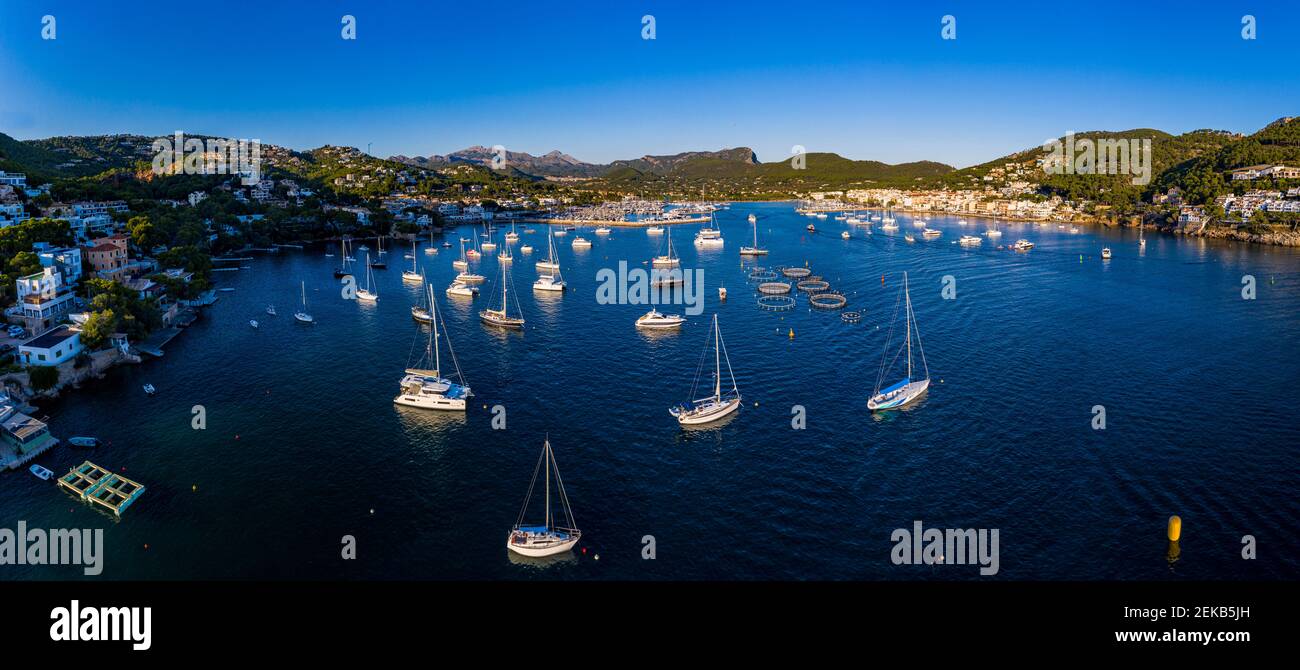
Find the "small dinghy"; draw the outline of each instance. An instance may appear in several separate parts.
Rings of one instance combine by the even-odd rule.
[[[99,446],[100,442],[98,439],[93,437],[78,436],[76,437],[70,437],[67,441],[71,446],[83,448],[94,448]]]
[[[150,383],[145,383],[142,388],[147,395],[152,396],[157,393],[157,389]]]
[[[256,329],[260,326],[257,320],[249,320],[249,324],[252,328]]]
[[[37,477],[43,480],[48,480],[52,477],[53,473],[52,471],[39,465],[32,465],[29,469],[30,472]]]

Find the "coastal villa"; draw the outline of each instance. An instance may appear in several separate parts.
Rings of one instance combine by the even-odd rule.
[[[81,249],[77,247],[56,247],[44,242],[38,242],[33,245],[33,252],[37,254],[42,266],[55,268],[62,276],[64,282],[70,285],[74,285],[80,280],[82,273],[82,256]]]
[[[117,281],[126,276],[131,263],[126,236],[120,234],[108,237],[95,239],[86,249],[86,257],[98,277]]]
[[[17,410],[6,395],[0,402],[0,468],[17,469],[51,447],[60,441],[50,434],[47,424]]]
[[[0,205],[0,228],[6,227],[20,223],[29,218],[24,207],[21,203],[6,203]]]
[[[1300,167],[1290,167],[1282,165],[1268,164],[1262,164],[1235,169],[1231,171],[1231,179],[1235,181],[1244,180],[1253,180],[1268,177],[1279,179],[1291,179],[1300,178]]]
[[[71,309],[75,297],[70,287],[64,283],[60,271],[53,267],[46,267],[40,272],[20,278],[16,281],[18,299],[16,304],[5,312],[8,316],[21,319],[28,330],[32,332],[42,332],[60,321]]]
[[[74,330],[65,325],[53,329],[19,346],[18,351],[18,360],[25,365],[38,366],[55,366],[74,358],[82,351],[79,330]]]

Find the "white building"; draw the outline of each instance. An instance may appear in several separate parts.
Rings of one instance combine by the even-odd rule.
[[[82,349],[80,338],[80,331],[70,329],[68,326],[59,326],[18,347],[18,359],[26,365],[43,366],[54,366],[74,358]]]
[[[63,248],[51,246],[47,243],[41,242],[33,245],[33,251],[37,254],[42,266],[48,268],[53,268],[58,271],[66,284],[76,284],[82,275],[82,256],[80,247],[71,247]]]
[[[190,192],[188,196],[188,201],[191,206],[195,206],[207,198],[207,194],[201,191]]]
[[[58,270],[53,267],[45,267],[42,271],[16,280],[16,284],[18,299],[17,303],[6,311],[6,315],[23,320],[27,329],[33,332],[41,332],[57,324],[71,309],[74,299],[74,295],[70,287],[64,283]]]
[[[0,171],[0,184],[5,184],[20,188],[26,188],[26,175],[21,173],[8,173],[4,171]]]

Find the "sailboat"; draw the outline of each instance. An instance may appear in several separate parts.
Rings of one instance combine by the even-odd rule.
[[[1145,248],[1146,243],[1143,233],[1144,226],[1140,223],[1138,224],[1139,230],[1139,244],[1140,248]]]
[[[420,323],[431,323],[433,317],[432,313],[432,309],[429,303],[429,292],[425,291],[423,304],[418,304],[410,306],[410,311],[413,319]],[[423,276],[420,281],[425,282]]]
[[[423,251],[427,255],[433,255],[437,253],[437,248],[436,244],[434,240],[434,230],[431,224],[429,229],[430,235],[430,245]]]
[[[300,309],[295,312],[294,317],[298,322],[307,323],[313,323],[314,321],[312,315],[307,312],[307,305],[305,295],[305,281],[301,283],[301,302]]]
[[[560,268],[557,255],[553,232],[551,229],[548,229],[548,256],[546,260],[536,262],[535,267],[539,272],[544,271],[550,271],[558,274]]]
[[[373,287],[372,274],[371,270],[372,266],[368,253],[366,259],[366,287],[363,289],[358,289],[356,295],[356,300],[364,302],[376,302],[378,297],[377,291],[377,287]]]
[[[539,275],[532,287],[536,290],[558,292],[563,292],[567,286],[560,273],[560,268],[556,254],[553,236],[548,235],[549,249],[549,256],[547,262],[539,262],[535,265],[539,271]]]
[[[697,233],[694,240],[694,246],[702,248],[709,248],[720,247],[724,245],[724,241],[720,230],[716,228],[716,221],[713,212],[710,212],[710,226],[700,229]]]
[[[448,338],[448,348],[456,373],[457,383],[442,377],[438,341],[442,336],[439,331],[439,321],[432,286],[425,283],[430,315],[430,330],[425,352],[415,367],[407,368],[399,384],[401,392],[393,399],[396,404],[426,409],[465,411],[467,398],[472,395],[470,388],[465,385]],[[419,366],[426,361],[433,366],[427,369]]]
[[[342,265],[334,269],[334,277],[339,278],[352,274],[350,264],[354,259],[350,255],[348,248],[349,240],[345,236],[341,241],[341,245],[343,260]]]
[[[551,556],[571,550],[581,538],[581,532],[576,526],[569,501],[548,439],[546,439],[542,453],[537,464],[516,524],[512,527],[507,540],[508,550],[524,556],[535,557]],[[525,525],[524,521],[539,473],[543,471],[545,504],[543,522],[536,525]],[[551,476],[553,472],[563,515],[560,526],[556,524],[551,510]]]
[[[452,264],[454,269],[465,271],[468,267],[468,262],[464,242],[465,242],[464,238],[460,238],[460,256],[458,259],[454,260]]]
[[[387,265],[385,260],[381,256],[387,253],[383,247],[383,236],[377,236],[377,244],[378,248],[377,255],[374,259],[367,262],[368,267],[376,269],[386,269]]]
[[[753,240],[753,246],[741,246],[739,253],[743,256],[753,256],[768,255],[768,250],[759,247],[757,241],[757,216],[751,213],[748,218],[753,227],[753,231],[754,235]]]
[[[490,325],[514,329],[522,329],[525,322],[524,318],[510,316],[508,312],[509,287],[512,282],[508,269],[508,264],[501,264],[501,271],[502,303],[500,309],[488,308],[480,311],[480,317],[483,322]],[[521,313],[521,309],[516,298],[516,311]]]
[[[905,271],[902,292],[905,299],[906,334],[905,341],[907,368],[907,374],[902,380],[882,390],[881,385],[892,364],[903,351],[897,352],[892,360],[886,362],[885,357],[889,355],[893,331],[892,325],[890,335],[887,339],[881,367],[873,394],[867,403],[868,409],[876,411],[900,408],[916,400],[927,391],[930,381],[929,373],[920,339],[919,332],[915,326],[915,317],[911,302],[907,275]],[[916,341],[925,374],[923,379],[913,380],[912,333],[916,330]]]
[[[488,227],[486,232],[481,235],[486,239],[481,245],[481,250],[489,253],[496,250],[496,243],[492,240],[490,227]]]
[[[669,413],[675,417],[681,425],[696,425],[714,422],[736,411],[740,407],[741,399],[720,333],[717,316],[715,313],[711,326],[714,342],[715,359],[714,388],[711,395],[680,404],[670,409]],[[728,373],[731,380],[731,389],[724,394],[721,381],[721,361],[725,358],[728,364]],[[693,397],[698,387],[700,376],[708,349],[706,345],[691,393]]]
[[[520,236],[516,231],[515,224],[512,220],[511,227],[511,231],[506,234],[505,238],[507,242],[513,242],[518,241]]]
[[[677,267],[680,263],[680,259],[675,256],[673,252],[671,231],[666,235],[667,239],[667,253],[662,256],[658,256],[652,259],[652,267]]]
[[[513,260],[513,255],[509,243],[502,246],[501,250],[498,254],[498,260],[502,263],[511,263]]]
[[[414,240],[412,240],[412,251],[411,255],[412,263],[412,269],[403,271],[402,276],[402,281],[413,282],[423,282],[423,275],[419,272],[415,254],[416,244]]]

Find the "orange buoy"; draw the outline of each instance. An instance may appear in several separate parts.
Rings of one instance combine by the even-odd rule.
[[[1178,542],[1181,536],[1181,520],[1179,516],[1170,516],[1167,527],[1167,537],[1172,542]]]

